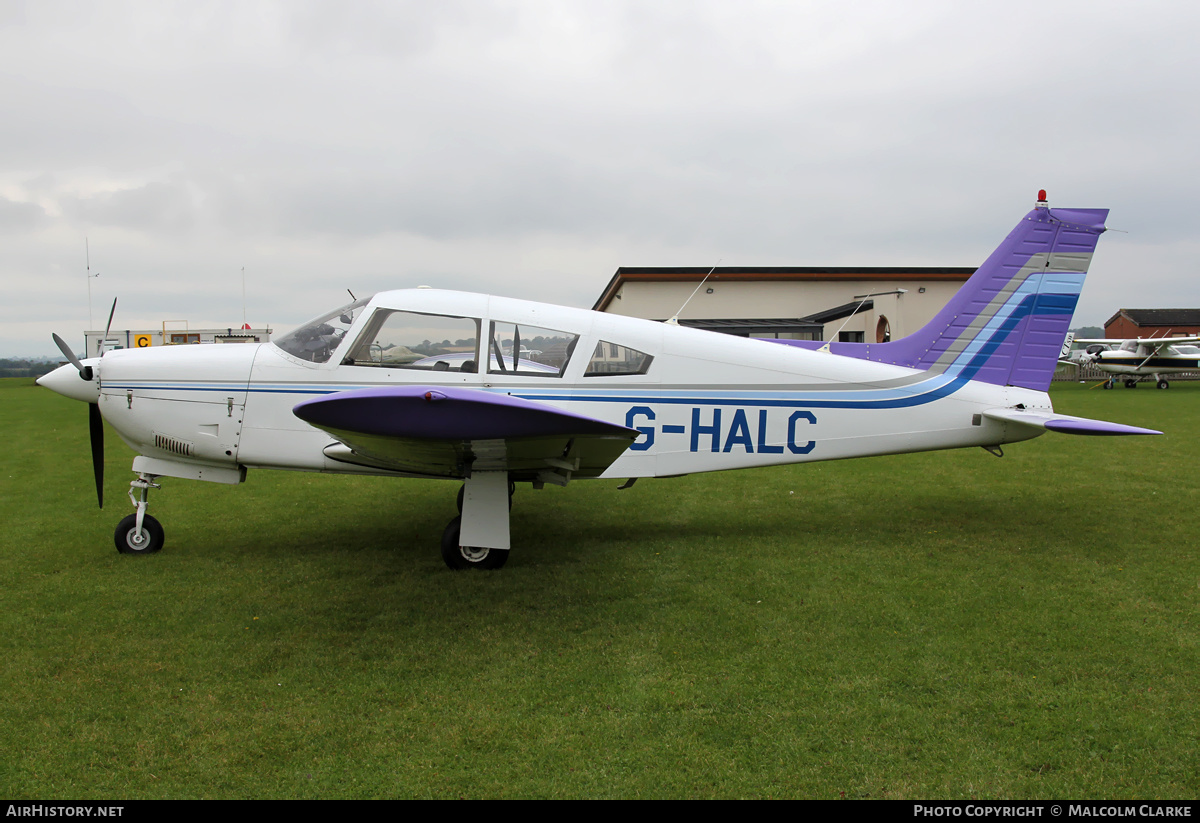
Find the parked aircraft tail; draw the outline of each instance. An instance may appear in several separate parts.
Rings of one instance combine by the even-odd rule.
[[[1049,209],[1042,191],[1035,209],[1028,213],[950,301],[925,327],[906,337],[889,343],[829,343],[832,353],[942,373],[999,385],[1009,385],[1044,391],[1048,389],[1099,235],[1105,231],[1106,209]]]

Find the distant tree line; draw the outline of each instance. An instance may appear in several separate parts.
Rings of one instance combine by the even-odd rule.
[[[51,360],[18,358],[0,358],[0,378],[17,377],[38,377],[51,371],[58,367],[59,363]]]

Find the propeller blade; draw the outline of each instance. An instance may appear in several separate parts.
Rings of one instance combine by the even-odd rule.
[[[92,458],[99,508],[103,508],[104,443],[103,421],[98,404],[89,404],[89,424]]]
[[[103,340],[107,341],[116,306],[117,302],[117,298],[115,296],[110,312]]]
[[[76,367],[80,374],[80,377],[85,380],[92,380],[92,375],[91,368],[83,365],[58,334],[52,333],[52,338],[60,350],[70,363]]]

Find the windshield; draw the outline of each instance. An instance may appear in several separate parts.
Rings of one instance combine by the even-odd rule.
[[[362,309],[370,301],[368,296],[319,317],[300,326],[277,340],[273,341],[280,349],[298,358],[315,363],[327,362]]]

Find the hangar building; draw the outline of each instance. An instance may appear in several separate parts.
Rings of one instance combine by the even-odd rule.
[[[882,342],[908,335],[928,322],[974,272],[976,268],[922,267],[717,267],[620,267],[592,308],[601,311],[662,321],[679,313],[678,324],[742,336],[863,342]]]
[[[1105,337],[1116,339],[1159,337],[1184,337],[1200,335],[1200,309],[1121,309],[1104,323]]]
[[[140,348],[187,344],[267,342],[271,339],[272,330],[268,327],[252,328],[188,329],[185,324],[183,329],[168,328],[166,321],[159,329],[125,330],[110,330],[106,338],[104,331],[85,331],[85,357],[96,357],[107,351],[125,348]]]

